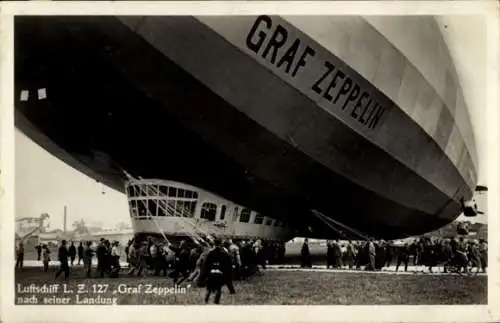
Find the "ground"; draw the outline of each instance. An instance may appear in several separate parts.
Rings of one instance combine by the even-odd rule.
[[[230,295],[224,287],[221,304],[246,305],[359,305],[398,304],[413,305],[436,304],[487,304],[487,276],[470,276],[415,274],[401,275],[359,272],[312,272],[267,270],[261,275],[255,276],[244,282],[235,282],[236,295]],[[172,289],[173,284],[171,279],[160,277],[149,277],[140,279],[136,277],[109,278],[101,279],[97,278],[87,279],[82,278],[81,268],[76,268],[68,284],[68,288],[73,290],[75,294],[64,294],[61,290],[56,294],[38,294],[39,305],[44,296],[72,297],[73,304],[77,289],[91,289],[94,283],[102,291],[106,285],[107,289],[100,297],[118,297],[117,304],[203,304],[204,289],[183,285],[186,289]],[[43,273],[40,268],[26,268],[22,271],[16,270],[16,299],[23,295],[17,292],[19,283],[22,288],[33,283],[37,285],[63,283],[62,278],[55,282],[53,268],[47,273]],[[112,294],[121,283],[134,288],[142,283],[143,291],[135,294]],[[154,287],[166,287],[171,288],[167,295],[146,294],[147,283]],[[80,298],[92,295],[83,293]]]

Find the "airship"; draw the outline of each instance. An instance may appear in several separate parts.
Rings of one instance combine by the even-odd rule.
[[[349,236],[380,239],[396,239],[430,232],[455,220],[469,206],[477,183],[478,156],[470,116],[455,67],[435,17],[287,16],[262,15],[258,16],[101,16],[15,17],[15,125],[47,151],[83,173],[112,188],[127,194],[132,222],[137,235],[160,234],[166,238],[218,234],[229,237],[286,240],[296,236],[327,239]],[[394,38],[395,32],[408,36]]]

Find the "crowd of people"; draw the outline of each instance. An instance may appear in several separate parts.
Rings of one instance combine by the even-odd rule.
[[[200,243],[184,240],[175,245],[166,240],[148,238],[142,241],[130,240],[124,249],[128,270],[124,275],[135,276],[167,276],[172,278],[175,285],[190,283],[207,288],[206,302],[208,302],[211,294],[215,294],[214,303],[220,303],[221,289],[225,284],[234,295],[233,280],[244,280],[266,268],[267,264],[282,264],[285,256],[285,245],[281,243],[270,243],[259,240],[240,240],[240,241],[212,239]],[[326,268],[342,268],[371,270],[375,271],[394,264],[397,272],[402,265],[407,272],[409,264],[426,267],[431,273],[434,267],[443,265],[445,272],[470,272],[473,268],[477,268],[476,272],[486,272],[487,264],[487,243],[484,239],[467,241],[463,238],[440,239],[423,237],[399,246],[391,242],[370,240],[366,241],[327,241]],[[91,241],[81,242],[76,247],[73,241],[68,247],[67,240],[62,240],[56,256],[61,266],[55,274],[56,279],[63,273],[65,279],[69,279],[70,269],[73,265],[83,263],[83,272],[86,277],[106,277],[114,278],[120,275],[120,259],[122,249],[117,241],[112,242],[102,238],[95,247]],[[35,247],[39,261],[43,261],[43,270],[48,271],[51,252],[48,246],[44,244]],[[305,239],[301,251],[301,267],[312,267],[311,256],[308,239]],[[18,247],[16,267],[22,267],[24,255],[24,247],[21,242]],[[93,272],[92,263],[95,256],[98,265]]]
[[[227,286],[231,295],[235,293],[233,280],[244,280],[260,271],[259,266],[265,269],[266,261],[265,251],[268,250],[260,240],[254,241],[240,241],[236,243],[229,239],[225,240],[214,239],[208,240],[203,243],[194,243],[190,240],[184,240],[175,245],[166,240],[154,240],[150,238],[142,241],[130,240],[124,249],[129,270],[124,275],[133,276],[167,276],[172,278],[175,285],[180,286],[184,283],[192,283],[200,287],[207,287],[205,302],[209,301],[210,296],[214,293],[214,303],[219,304],[222,286]],[[97,261],[96,275],[100,277],[107,275],[112,278],[119,277],[120,268],[118,242],[112,242],[102,239],[95,250]],[[86,276],[91,277],[91,260],[93,253],[89,242],[83,253],[83,260]],[[63,250],[63,256],[58,256],[61,263],[68,263]],[[63,240],[59,253],[66,244]],[[61,264],[61,269],[58,273],[65,270]]]
[[[327,241],[326,264],[327,268],[339,268],[377,270],[394,265],[397,272],[401,266],[407,271],[409,265],[427,267],[430,272],[437,266],[443,266],[444,272],[469,271],[475,268],[479,271],[486,272],[487,264],[487,242],[483,239],[476,240],[453,237],[446,239],[422,237],[411,242],[397,245],[390,241]],[[144,241],[130,240],[124,249],[127,262],[129,266],[128,275],[170,275],[179,283],[185,281],[194,281],[199,275],[201,265],[206,254],[213,246],[208,239],[206,244],[194,244],[190,241],[183,241],[177,246],[167,241],[149,239]],[[118,242],[101,239],[95,248],[91,242],[79,242],[77,247],[72,241],[68,247],[67,242],[63,240],[58,251],[58,260],[68,264],[67,269],[64,265],[61,273],[69,271],[69,267],[83,262],[86,277],[92,276],[92,258],[97,258],[96,275],[102,277],[106,275],[114,277],[119,275],[121,249]],[[282,264],[285,257],[285,244],[254,240],[246,240],[234,241],[229,239],[220,242],[230,256],[235,279],[244,279],[258,271],[258,265],[265,269],[267,264]],[[51,251],[45,243],[35,247],[39,261],[43,262],[44,271],[48,271],[48,265],[51,258]],[[312,267],[308,238],[304,240],[301,251],[301,267]],[[17,249],[17,258],[16,267],[23,267],[24,247],[21,242]]]
[[[337,240],[327,242],[327,268],[341,268],[345,266],[350,269],[362,269],[375,271],[394,264],[397,272],[400,266],[404,266],[404,270],[408,271],[408,265],[427,267],[430,273],[437,266],[442,265],[445,272],[470,272],[474,267],[478,271],[486,272],[487,264],[487,243],[485,239],[473,240],[466,240],[462,237],[445,239],[422,237],[399,246],[389,241],[349,241],[342,243]],[[308,240],[305,239],[301,252],[301,267],[312,267]]]
[[[221,240],[213,238],[202,243],[195,243],[191,240],[184,240],[175,245],[166,240],[148,238],[144,241],[130,240],[124,249],[125,254],[128,265],[128,271],[121,274],[132,276],[168,276],[172,278],[175,285],[179,286],[184,283],[192,283],[198,286],[207,288],[206,302],[208,302],[211,294],[215,294],[214,303],[220,303],[221,289],[226,284],[231,294],[235,293],[233,280],[244,280],[266,268],[270,259],[277,261],[285,255],[284,244],[269,244],[260,240],[242,240],[234,243],[231,239]],[[120,256],[122,252],[117,241],[111,242],[105,239],[101,239],[95,247],[92,241],[80,242],[77,248],[72,241],[69,246],[66,240],[62,240],[57,250],[57,259],[60,265],[55,274],[56,280],[62,273],[67,281],[70,276],[70,268],[77,264],[83,263],[83,273],[85,277],[106,277],[115,278],[120,276]],[[43,262],[43,271],[48,271],[51,254],[50,248],[45,244],[35,246],[38,256],[37,260]],[[24,255],[24,247],[21,242],[18,247],[18,258],[16,266],[21,268]],[[97,261],[97,267],[93,270],[92,264],[94,257]]]
[[[194,244],[184,240],[177,246],[166,241],[148,239],[144,241],[129,241],[125,250],[129,267],[128,275],[142,276],[147,275],[165,275],[170,274],[176,284],[184,282],[195,282],[200,285],[203,276],[203,269],[209,252],[215,248],[217,239],[212,240],[202,244]],[[229,256],[231,267],[230,265],[232,279],[243,280],[251,276],[259,271],[259,266],[264,269],[269,262],[269,257],[276,258],[283,258],[285,252],[283,244],[273,244],[273,248],[268,244],[259,240],[254,241],[250,240],[235,241],[228,239],[219,241],[222,250]],[[269,255],[270,250],[275,250],[275,254]]]

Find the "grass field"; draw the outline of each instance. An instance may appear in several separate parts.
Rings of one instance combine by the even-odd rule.
[[[418,305],[429,304],[487,304],[487,276],[437,276],[421,274],[409,275],[374,274],[366,273],[275,271],[266,271],[261,275],[255,276],[246,281],[235,283],[236,295],[230,295],[224,287],[221,304],[250,305],[349,305],[392,304]],[[154,304],[203,304],[204,289],[192,286],[177,294],[172,293],[165,295],[148,294],[144,291],[134,294],[113,293],[121,283],[131,287],[136,287],[141,284],[150,284],[154,287],[173,287],[172,280],[167,278],[149,277],[145,278],[125,277],[114,279],[83,279],[81,269],[75,269],[67,288],[74,290],[75,294],[66,294],[59,292],[56,296],[61,297],[70,296],[74,305],[76,291],[80,288],[91,289],[93,284],[107,285],[107,291],[99,295],[103,297],[117,297],[117,303],[129,305]],[[34,295],[17,293],[17,284],[24,286],[63,283],[62,279],[55,282],[53,268],[47,273],[42,273],[40,268],[26,268],[22,271],[16,271],[16,303],[19,303],[17,297]],[[44,296],[52,296],[47,294],[36,294],[40,305]],[[98,295],[90,293],[80,295],[80,297]]]

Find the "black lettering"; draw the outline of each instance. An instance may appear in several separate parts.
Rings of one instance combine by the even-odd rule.
[[[375,128],[378,124],[379,123],[382,116],[385,111],[385,108],[379,105],[377,111],[371,120],[369,126],[369,128],[375,129]]]
[[[351,115],[353,118],[357,118],[358,116],[358,114],[356,112],[357,109],[361,107],[362,102],[364,98],[368,97],[368,94],[365,92],[363,92],[355,105],[351,113]]]
[[[266,27],[264,28],[270,29],[272,25],[272,21],[270,17],[265,15],[261,16],[259,16],[252,27],[250,32],[247,37],[246,42],[247,47],[251,50],[256,53],[258,53],[267,35],[265,32],[261,31],[258,34],[258,39],[255,43],[252,39],[254,37],[256,32],[258,28],[262,23],[266,25]]]
[[[349,92],[352,87],[353,82],[352,81],[348,76],[345,80],[341,89],[337,94],[333,102],[336,103],[340,96],[349,93]]]
[[[342,110],[344,110],[348,104],[348,103],[353,101],[357,99],[359,97],[360,91],[360,87],[356,84],[354,84],[354,86],[347,99],[344,103],[342,107]]]
[[[269,52],[273,47],[273,51],[272,55],[271,60],[270,60],[272,64],[275,64],[278,50],[280,48],[284,45],[287,39],[287,34],[288,34],[286,29],[280,25],[278,25],[274,33],[267,46],[262,55],[263,58],[267,58]]]
[[[285,63],[287,63],[286,69],[286,73],[289,73],[291,66],[292,65],[298,50],[300,44],[300,40],[297,38],[280,60],[277,65],[278,69],[279,68]]]
[[[308,46],[307,46],[304,51],[298,62],[295,67],[294,71],[293,71],[292,75],[294,78],[300,68],[305,66],[306,62],[306,55],[315,56],[316,53],[315,50],[314,50]]]
[[[365,125],[369,123],[368,122],[372,119],[371,118],[373,114],[375,110],[376,111],[379,105],[379,104],[375,102],[374,106],[372,106],[372,108],[368,117],[366,120]]]
[[[369,101],[365,106],[362,113],[361,114],[358,120],[360,123],[365,124],[365,122],[366,122],[364,118],[363,118],[368,110],[368,109],[370,105],[373,101],[373,100],[371,97]]]
[[[334,98],[329,94],[329,93],[331,89],[337,86],[337,81],[339,77],[343,79],[345,76],[345,75],[341,70],[337,69],[337,71],[335,74],[326,91],[325,90],[324,98],[330,101]]]
[[[316,92],[317,94],[321,94],[323,90],[318,86],[332,73],[335,68],[332,64],[327,61],[325,61],[324,64],[327,69],[326,73],[312,86],[312,90]]]

